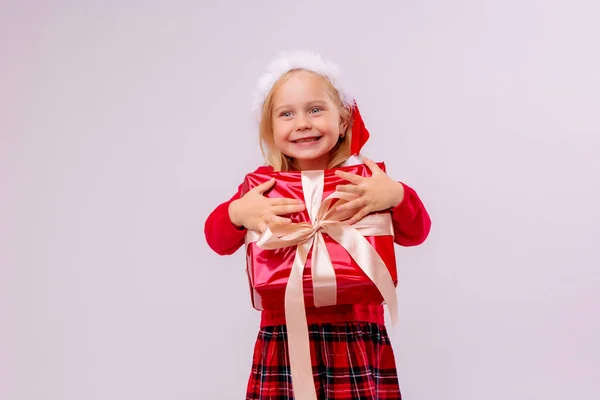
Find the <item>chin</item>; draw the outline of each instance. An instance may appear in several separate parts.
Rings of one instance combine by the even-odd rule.
[[[292,155],[291,157],[298,160],[313,161],[315,161],[323,158],[328,156],[329,152],[330,151],[326,151],[324,152],[315,153],[309,154],[300,154]]]

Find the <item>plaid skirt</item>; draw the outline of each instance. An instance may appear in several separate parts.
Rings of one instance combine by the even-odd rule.
[[[401,396],[393,351],[385,326],[364,322],[349,322],[345,323],[309,324],[309,333],[314,380],[318,399],[326,400],[400,400]],[[260,329],[255,347],[252,368],[247,388],[246,400],[293,400],[293,393],[288,354],[286,326],[271,326]]]

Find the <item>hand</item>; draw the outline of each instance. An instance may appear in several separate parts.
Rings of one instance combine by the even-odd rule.
[[[336,208],[339,211],[356,210],[355,216],[346,221],[350,224],[354,224],[370,213],[388,209],[396,206],[401,203],[404,197],[404,188],[402,184],[393,180],[372,161],[365,158],[364,160],[366,165],[372,173],[372,177],[363,177],[342,171],[336,171],[336,175],[350,182],[352,184],[344,185],[339,185],[336,190],[342,192],[351,193],[359,196],[355,199]]]
[[[229,214],[231,221],[235,226],[257,231],[261,233],[267,229],[268,225],[274,223],[287,224],[291,223],[291,219],[279,216],[304,210],[305,206],[301,200],[281,198],[268,198],[262,195],[276,183],[273,177],[272,179],[255,187],[249,191],[242,197],[230,203],[229,210]]]

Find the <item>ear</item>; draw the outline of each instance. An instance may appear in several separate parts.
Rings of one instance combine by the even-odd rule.
[[[349,117],[340,116],[340,137],[344,137],[346,134],[350,123],[351,113],[348,113]]]

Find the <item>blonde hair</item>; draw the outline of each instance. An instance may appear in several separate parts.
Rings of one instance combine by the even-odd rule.
[[[275,146],[274,142],[272,122],[273,102],[274,93],[288,78],[291,74],[301,69],[294,69],[284,74],[276,81],[267,95],[263,104],[259,128],[259,138],[261,151],[268,164],[272,166],[275,171],[288,171],[295,170],[294,159],[286,156]],[[348,126],[343,136],[338,139],[338,141],[329,154],[330,156],[327,168],[335,168],[340,166],[350,157],[351,135],[352,129],[351,110],[344,106],[339,92],[327,78],[308,70],[307,71],[314,74],[323,80],[327,87],[327,92],[339,111],[341,120],[348,121]]]

